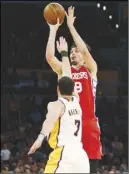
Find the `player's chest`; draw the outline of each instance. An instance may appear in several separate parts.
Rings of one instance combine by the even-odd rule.
[[[85,71],[80,71],[82,72],[76,71],[72,71],[72,79],[75,81],[79,81],[77,80],[82,81],[88,81],[89,77],[89,74]]]
[[[74,91],[78,92],[76,93],[81,93],[86,90],[90,85],[91,87],[91,78],[89,76],[88,72],[84,71],[79,72],[78,70],[78,72],[74,71],[72,71],[72,78],[75,83],[75,87]]]

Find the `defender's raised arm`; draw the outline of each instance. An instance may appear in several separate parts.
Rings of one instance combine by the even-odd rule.
[[[58,20],[56,25],[52,25],[48,24],[50,29],[49,36],[46,49],[46,59],[48,63],[51,67],[53,71],[57,73],[58,75],[62,74],[61,69],[62,71],[61,63],[55,56],[55,44],[56,34],[59,27],[60,26],[59,21],[60,20]]]

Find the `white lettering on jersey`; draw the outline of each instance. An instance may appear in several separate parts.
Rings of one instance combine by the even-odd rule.
[[[88,79],[88,75],[87,72],[81,72],[77,73],[72,73],[72,77],[73,81],[75,78],[77,80],[81,79],[85,78],[83,79]],[[75,82],[75,86],[74,91],[78,93],[81,93],[83,89],[82,90],[82,86],[81,82]]]
[[[72,79],[77,79],[75,80],[86,78],[84,79],[88,79],[88,75],[87,72],[81,72],[77,73],[72,73]]]
[[[69,143],[70,144],[81,144],[82,127],[82,111],[79,102],[76,98],[77,97],[73,97],[73,101],[67,101],[67,100],[63,98],[59,98],[59,100],[60,100],[64,103],[65,107],[65,111],[60,120],[60,130],[58,136],[58,146],[62,146]]]
[[[82,86],[81,82],[75,82],[74,91],[78,93],[82,92]]]

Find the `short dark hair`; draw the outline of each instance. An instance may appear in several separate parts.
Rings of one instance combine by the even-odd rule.
[[[70,49],[70,53],[71,52],[72,48],[76,48],[77,47],[75,43],[73,43]],[[91,51],[91,47],[86,43],[85,43],[89,51]]]
[[[72,95],[72,94],[74,90],[74,81],[70,78],[66,76],[65,76],[61,78],[60,78],[58,82],[58,84],[61,95],[68,95],[68,96]]]

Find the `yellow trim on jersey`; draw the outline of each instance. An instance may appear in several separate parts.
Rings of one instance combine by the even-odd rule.
[[[50,134],[49,139],[48,137],[48,142],[51,148],[55,149],[57,145],[58,141],[58,137],[60,126],[60,117],[56,122],[53,129]]]
[[[45,168],[44,173],[56,173],[57,170],[59,166],[59,164],[62,158],[62,155],[64,147],[57,147],[57,148],[53,150],[53,153],[52,151],[49,157],[49,159],[47,163]]]

